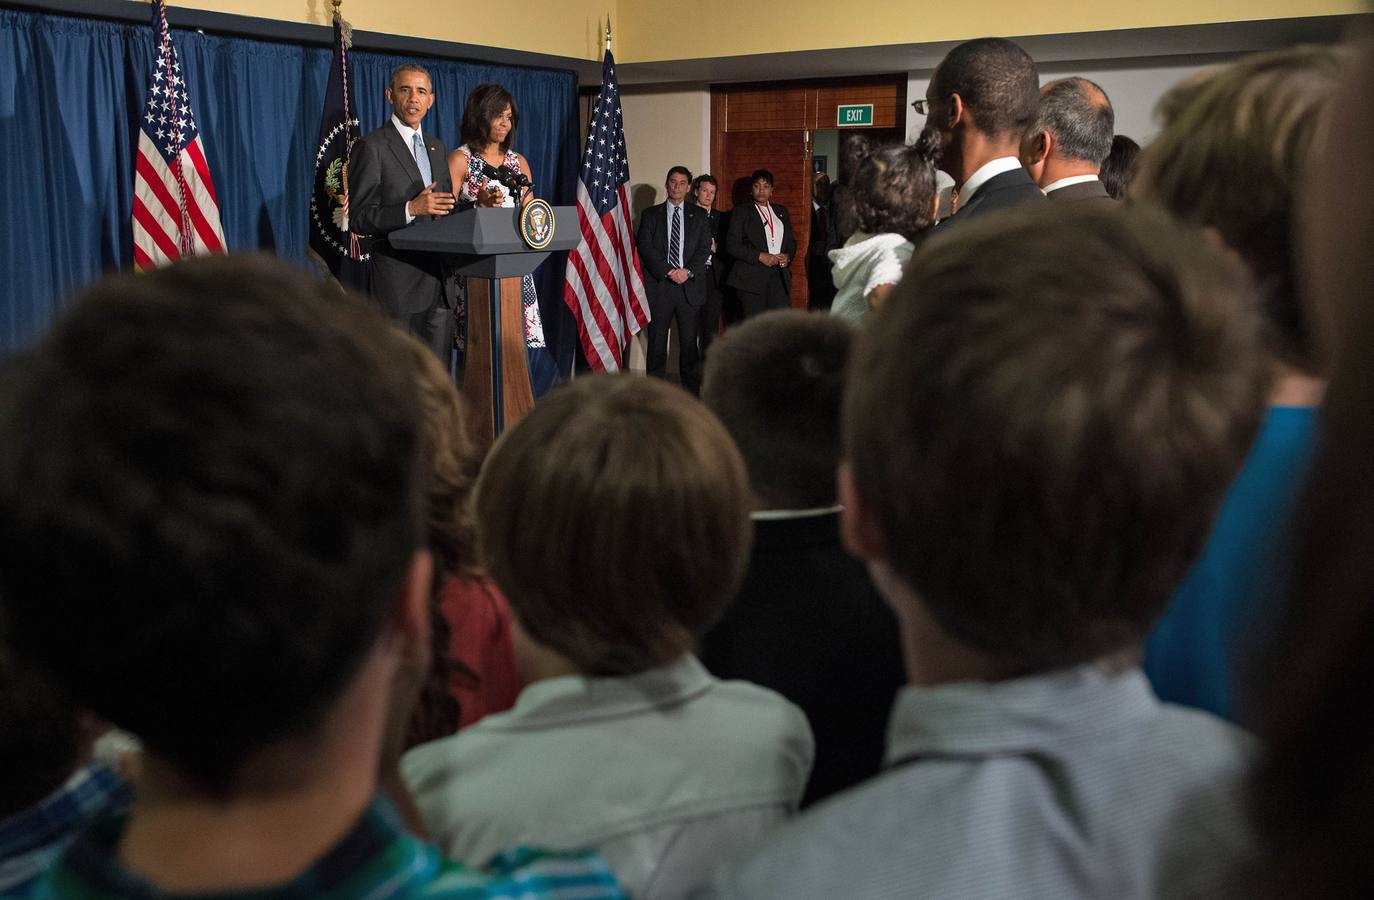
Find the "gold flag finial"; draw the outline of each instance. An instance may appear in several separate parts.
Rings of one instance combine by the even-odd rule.
[[[611,19],[608,12],[606,19],[605,42],[605,49],[609,52],[612,48],[612,40]]]

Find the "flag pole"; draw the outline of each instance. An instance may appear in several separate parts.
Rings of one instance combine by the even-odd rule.
[[[606,19],[605,40],[605,49],[608,53],[612,48],[612,38],[611,19],[608,12]]]

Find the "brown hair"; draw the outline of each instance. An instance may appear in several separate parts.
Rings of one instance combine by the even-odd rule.
[[[1157,204],[1188,224],[1214,228],[1247,262],[1261,286],[1270,330],[1268,341],[1272,352],[1289,363],[1315,371],[1308,318],[1296,299],[1292,229],[1294,205],[1310,159],[1327,135],[1329,105],[1349,57],[1337,47],[1300,46],[1251,56],[1231,65],[1200,73],[1167,93],[1158,106],[1165,129],[1140,155],[1129,199]]]
[[[907,275],[855,346],[844,411],[844,449],[861,496],[874,507],[886,538],[889,561],[950,635],[987,654],[1035,672],[1097,658],[1141,639],[1199,550],[1218,503],[1258,427],[1269,371],[1257,349],[1259,323],[1243,272],[1163,216],[1128,215],[1087,204],[1050,205],[971,225],[953,241],[937,236],[913,259]]]
[[[839,455],[839,417],[853,330],[843,319],[796,310],[776,310],[748,319],[711,345],[702,388],[702,400],[722,421],[744,457],[755,497],[769,509],[807,509],[834,505],[836,499],[835,473]]]
[[[720,422],[687,393],[658,379],[595,374],[554,390],[495,444],[478,481],[476,503],[482,557],[526,633],[592,675],[628,675],[669,662],[691,649],[697,636],[716,620],[742,579],[750,548],[749,490],[743,461]]]
[[[460,397],[449,375],[432,351],[416,338],[402,334],[401,338],[413,369],[420,414],[420,455],[426,470],[425,514],[429,548],[436,562],[430,600],[430,670],[413,711],[406,741],[408,747],[453,734],[459,726],[461,710],[449,687],[454,674],[474,683],[480,676],[450,654],[451,627],[438,604],[442,586],[450,577],[471,575],[475,567],[475,529],[470,502],[480,460],[468,433]]]

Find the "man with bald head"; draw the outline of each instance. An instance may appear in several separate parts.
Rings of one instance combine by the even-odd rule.
[[[1113,109],[1109,99],[1101,87],[1086,78],[1073,77],[1047,83],[1041,90],[1038,116],[1022,141],[1021,160],[1037,183],[1052,201],[1111,200],[1099,176],[1101,164],[1110,151],[1115,126]]]

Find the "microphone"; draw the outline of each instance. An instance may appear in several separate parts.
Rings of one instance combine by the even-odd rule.
[[[517,194],[521,188],[530,188],[532,181],[520,171],[503,168],[496,168],[483,159],[482,164],[482,174],[490,180],[494,180],[505,187],[513,194]]]

